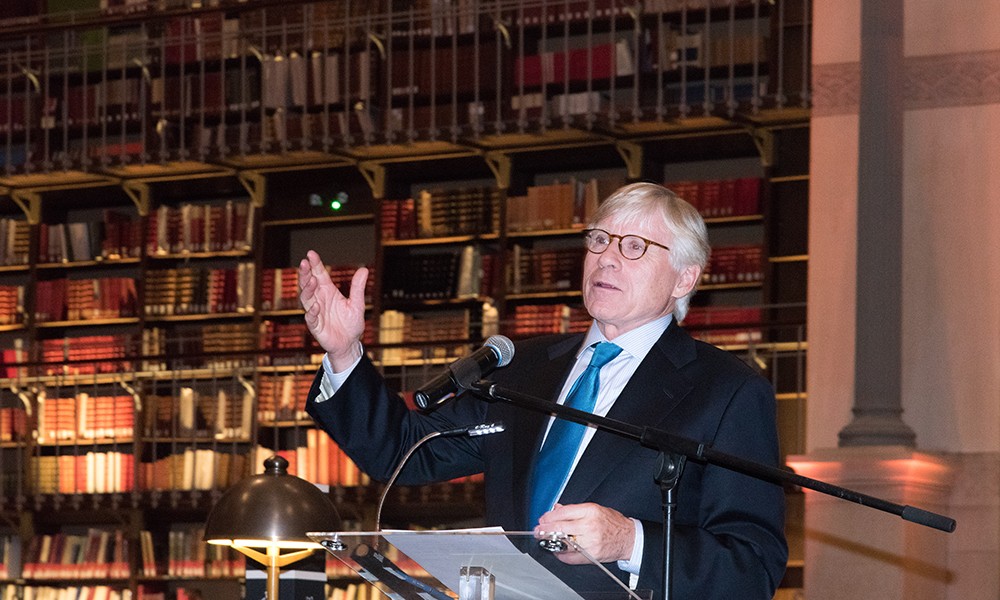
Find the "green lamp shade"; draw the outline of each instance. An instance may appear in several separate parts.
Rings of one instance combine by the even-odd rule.
[[[253,546],[278,546],[288,548],[316,547],[315,543],[307,537],[306,532],[341,530],[341,520],[333,503],[328,496],[314,485],[300,478],[287,473],[288,461],[280,456],[272,456],[264,461],[265,473],[243,479],[226,491],[210,512],[205,528],[205,539],[208,543]]]

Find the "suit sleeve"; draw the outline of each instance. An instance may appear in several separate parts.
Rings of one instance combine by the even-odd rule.
[[[318,373],[307,398],[306,410],[314,420],[362,470],[375,480],[386,481],[407,451],[422,438],[431,432],[481,423],[481,415],[477,414],[477,403],[457,400],[427,416],[408,409],[402,398],[388,388],[386,382],[369,359],[364,357],[334,396],[317,403],[322,372]],[[469,475],[483,470],[479,441],[464,437],[460,438],[437,438],[427,441],[412,457],[400,475],[399,483],[405,485],[420,485]]]
[[[787,547],[784,535],[784,492],[780,486],[715,466],[699,464],[689,461],[685,467],[677,499],[679,506],[696,499],[696,514],[688,514],[679,508],[672,550],[671,589],[681,597],[689,597],[684,591],[695,591],[701,600],[734,598],[770,600],[783,575],[787,559]],[[752,374],[735,390],[719,422],[712,446],[715,450],[772,466],[779,463],[774,394],[769,382]],[[664,566],[662,522],[643,521],[645,540],[639,588],[661,590]],[[683,494],[695,494],[697,498],[685,498]]]

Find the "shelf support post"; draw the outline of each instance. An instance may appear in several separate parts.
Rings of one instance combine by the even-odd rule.
[[[137,208],[139,215],[143,217],[148,216],[150,207],[150,199],[151,193],[149,184],[145,182],[127,180],[122,183],[123,191],[130,197]]]
[[[240,182],[250,195],[252,204],[255,208],[259,208],[263,207],[266,195],[266,179],[264,175],[258,171],[247,170],[238,172],[238,178]]]
[[[40,223],[41,197],[40,193],[30,190],[22,190],[14,189],[10,191],[10,198],[19,206],[26,216],[27,220],[30,225],[36,225]]]
[[[760,155],[762,167],[766,168],[771,167],[774,163],[774,155],[775,151],[774,144],[774,133],[770,130],[765,128],[749,126],[747,130],[752,139],[755,144]]]
[[[634,142],[621,140],[616,142],[616,149],[624,161],[627,171],[627,175],[630,180],[639,180],[642,176],[642,170],[644,157],[643,148],[640,144]]]
[[[375,199],[384,199],[386,190],[386,170],[385,166],[373,161],[364,161],[357,164],[362,175],[366,180],[372,190]]]
[[[498,189],[504,190],[509,189],[511,181],[512,165],[512,161],[509,155],[501,152],[487,152],[484,156],[487,165],[493,173],[496,180]]]

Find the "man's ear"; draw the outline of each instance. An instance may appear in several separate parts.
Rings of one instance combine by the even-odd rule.
[[[681,298],[689,294],[697,285],[700,280],[701,274],[701,268],[695,265],[691,265],[680,271],[678,280],[673,291],[673,297],[677,298]]]

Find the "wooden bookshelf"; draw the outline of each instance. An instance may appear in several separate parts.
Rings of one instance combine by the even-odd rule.
[[[376,3],[293,2],[220,2],[150,14],[150,4],[92,1],[72,24],[4,4],[0,69],[0,441],[3,481],[4,545],[19,544],[23,561],[45,536],[88,536],[87,527],[122,537],[133,571],[79,583],[7,571],[15,590],[85,586],[109,598],[128,589],[134,597],[179,598],[184,586],[222,581],[226,598],[239,594],[229,557],[197,557],[190,569],[168,563],[183,548],[195,548],[196,527],[224,488],[255,470],[266,453],[284,454],[298,473],[327,485],[347,520],[368,523],[377,489],[307,419],[301,406],[322,354],[305,330],[297,300],[296,268],[306,248],[318,249],[342,289],[357,266],[368,266],[366,347],[393,386],[408,391],[496,331],[512,337],[583,330],[589,323],[579,291],[580,233],[600,199],[628,180],[663,182],[696,205],[707,221],[716,256],[697,294],[688,326],[696,335],[735,351],[792,342],[804,321],[808,180],[808,110],[801,80],[804,47],[774,48],[773,31],[794,35],[802,26],[768,3],[739,1],[716,9],[647,1],[637,13],[614,2],[532,2],[480,3],[480,14],[418,2],[412,13]],[[483,485],[467,481],[393,492],[385,516],[404,525],[409,514],[431,522],[475,518]],[[105,398],[125,398],[110,424],[94,424],[87,413]],[[804,391],[780,386],[779,393],[803,403]],[[55,405],[70,421],[50,422]],[[29,73],[3,67],[30,64]],[[163,527],[164,519],[193,526]]]

